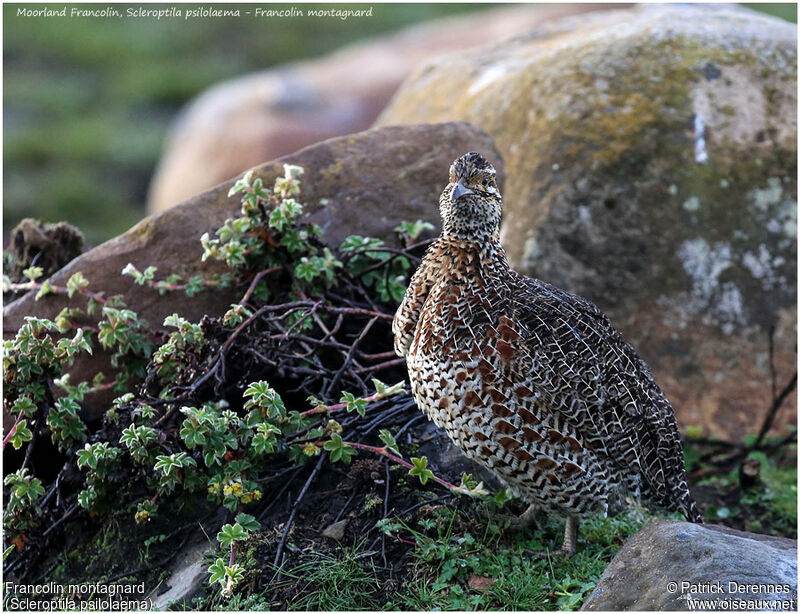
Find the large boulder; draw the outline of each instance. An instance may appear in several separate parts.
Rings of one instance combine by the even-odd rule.
[[[603,12],[553,22],[507,42],[438,59],[414,72],[377,122],[382,125],[461,119],[479,124],[494,137],[508,169],[502,239],[515,268],[593,299],[642,353],[674,404],[682,425],[701,425],[709,435],[735,439],[757,429],[772,400],[772,371],[780,388],[795,370],[796,275],[796,26],[729,5],[650,5],[634,9]],[[796,411],[784,410],[778,424],[794,424]]]
[[[491,138],[479,128],[463,123],[381,128],[326,141],[258,167],[254,173],[270,186],[283,171],[283,163],[303,166],[301,202],[305,202],[309,220],[324,229],[324,240],[335,249],[350,234],[378,237],[397,246],[394,228],[401,221],[423,219],[439,225],[438,197],[447,181],[447,170],[453,159],[472,149],[484,150],[499,158]],[[230,291],[207,291],[191,297],[180,291],[161,295],[149,288],[137,285],[119,272],[130,262],[140,270],[152,265],[158,267],[158,279],[174,273],[187,277],[220,270],[220,263],[201,263],[200,237],[206,232],[213,233],[228,218],[238,215],[240,199],[227,197],[233,179],[170,210],[145,219],[125,233],[81,255],[49,278],[52,285],[64,286],[71,275],[79,271],[90,281],[89,289],[109,295],[121,294],[127,304],[153,327],[159,328],[166,316],[176,312],[195,322],[204,315],[219,316],[238,298]],[[16,330],[27,316],[53,319],[63,307],[86,305],[78,294],[72,299],[52,293],[36,302],[33,291],[4,307],[4,331]],[[72,383],[90,379],[99,371],[111,374],[107,356],[97,351],[93,357],[79,360],[72,372]],[[105,409],[107,397],[86,399],[89,419]]]
[[[605,5],[570,4],[508,7],[481,11],[471,15],[437,20],[350,46],[321,58],[284,65],[219,84],[203,93],[185,108],[173,129],[149,190],[148,209],[151,213],[164,210],[257,164],[288,154],[308,145],[331,137],[368,129],[402,82],[417,65],[438,54],[461,50],[505,38],[552,19],[595,10]]]
[[[701,525],[671,521],[659,521],[651,523],[625,543],[606,569],[582,609],[592,611],[620,611],[639,610],[662,611],[691,610],[797,610],[797,540],[739,531],[716,525]],[[702,605],[703,600],[717,603]]]

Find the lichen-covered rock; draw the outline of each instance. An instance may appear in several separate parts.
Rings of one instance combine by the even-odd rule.
[[[417,71],[402,87],[378,124],[461,119],[479,124],[491,133],[504,157],[508,173],[502,240],[516,268],[586,296],[600,305],[639,349],[676,407],[681,425],[702,425],[708,434],[734,439],[756,430],[771,401],[770,346],[779,387],[789,380],[795,368],[796,242],[796,26],[729,5],[651,5],[629,10],[596,13],[555,22],[504,43],[439,59]],[[782,412],[781,423],[794,423],[796,414],[792,409]]]
[[[277,67],[216,85],[190,103],[175,124],[149,190],[148,211],[152,213],[164,210],[253,166],[289,153],[324,139],[366,129],[371,125],[401,83],[416,66],[436,55],[465,49],[505,38],[551,19],[599,9],[604,5],[564,4],[560,5],[521,5],[481,11],[475,14],[438,20],[412,27],[347,47],[324,57]]]
[[[618,611],[641,610],[659,611],[694,610],[718,610],[776,611],[797,609],[797,540],[739,531],[716,525],[701,525],[671,521],[652,522],[626,542],[603,573],[595,589],[581,609],[591,611]],[[699,604],[700,599],[717,602],[716,606]]]
[[[312,222],[324,229],[323,241],[335,248],[350,234],[377,237],[397,246],[397,236],[393,229],[402,221],[422,219],[439,225],[438,197],[447,180],[446,171],[454,158],[470,149],[486,150],[499,157],[491,139],[481,128],[458,122],[433,125],[387,127],[329,140],[256,168],[254,173],[270,186],[283,171],[284,162],[304,167],[300,197]],[[126,303],[154,328],[160,328],[165,317],[175,312],[194,322],[206,315],[220,316],[238,299],[232,291],[206,291],[189,298],[184,292],[171,292],[162,296],[150,288],[134,284],[131,278],[119,274],[129,262],[141,270],[156,265],[159,280],[173,273],[186,277],[221,270],[219,263],[201,263],[200,237],[207,232],[211,234],[229,218],[239,215],[240,201],[227,195],[233,179],[170,210],[145,219],[125,233],[81,255],[51,277],[51,284],[64,286],[71,275],[79,271],[89,280],[91,291],[122,295]],[[4,331],[17,329],[28,315],[53,319],[66,306],[85,306],[85,300],[77,295],[72,299],[53,294],[36,301],[33,291],[4,307]],[[80,358],[72,371],[71,382],[91,380],[98,371],[111,375],[108,356],[96,349],[93,358]],[[87,414],[90,419],[105,409],[111,392],[87,400]]]

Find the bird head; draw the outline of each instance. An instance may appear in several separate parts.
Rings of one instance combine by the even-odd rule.
[[[443,236],[453,236],[459,238],[478,241],[486,240],[497,233],[502,216],[502,199],[496,181],[496,171],[486,159],[476,152],[470,152],[455,160],[451,166],[449,181],[440,198],[440,212],[442,220]]]

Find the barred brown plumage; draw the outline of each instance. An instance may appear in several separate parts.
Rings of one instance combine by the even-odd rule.
[[[592,302],[511,270],[498,236],[503,207],[493,168],[481,155],[471,152],[454,161],[450,169],[450,181],[439,199],[443,233],[429,248],[413,278],[393,322],[396,353],[406,358],[414,398],[419,406],[469,456],[492,470],[525,500],[542,510],[567,516],[564,552],[574,553],[578,518],[586,514],[618,512],[628,494],[683,513],[691,522],[703,522],[687,487],[681,443],[672,407],[640,357]]]

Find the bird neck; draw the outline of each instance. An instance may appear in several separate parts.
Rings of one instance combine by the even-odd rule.
[[[445,267],[443,273],[447,274],[449,270],[460,269],[465,266],[474,267],[485,273],[494,275],[510,271],[510,266],[505,251],[500,243],[498,231],[485,238],[478,240],[473,237],[468,238],[444,233],[431,247],[429,253],[435,257]]]
[[[441,238],[458,242],[473,243],[479,246],[489,243],[495,243],[499,246],[499,230],[498,226],[490,227],[481,226],[477,227],[471,227],[465,224],[449,224],[445,221],[442,228]]]

